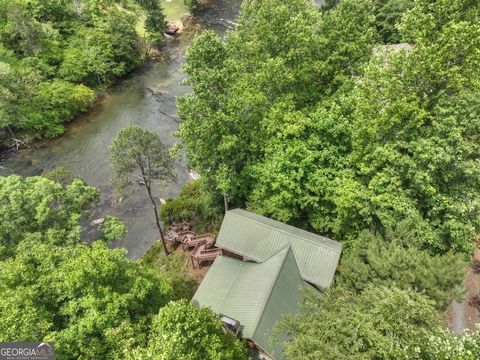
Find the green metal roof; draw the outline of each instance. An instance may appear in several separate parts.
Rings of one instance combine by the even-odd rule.
[[[275,325],[285,315],[297,312],[298,305],[303,295],[302,288],[305,284],[302,279],[291,248],[287,247],[260,264],[238,260],[224,256],[217,257],[199,287],[192,300],[195,305],[209,307],[217,313],[221,313],[240,322],[242,328],[242,337],[251,339],[266,352],[278,359],[282,359],[280,343],[274,341],[272,334]]]
[[[342,245],[335,241],[247,211],[239,209],[235,209],[227,212],[224,219],[216,242],[217,246],[257,262],[261,263],[279,251],[287,246],[291,246],[303,279],[322,288],[328,287],[332,282],[340,257]]]

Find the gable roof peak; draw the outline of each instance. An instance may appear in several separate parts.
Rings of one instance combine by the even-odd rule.
[[[291,247],[303,279],[321,288],[327,287],[331,284],[340,256],[342,247],[340,243],[313,233],[240,209],[235,209],[227,212],[222,223],[216,244],[219,247],[261,264],[286,247]]]

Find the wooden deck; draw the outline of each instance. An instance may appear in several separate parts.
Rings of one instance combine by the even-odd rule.
[[[193,269],[195,269],[195,263],[199,269],[202,263],[214,261],[217,256],[222,255],[222,249],[218,248],[214,246],[216,240],[214,235],[209,233],[205,234],[197,235],[191,230],[191,226],[187,223],[173,223],[169,228],[165,236],[167,240],[168,240],[175,244],[181,244],[185,253],[193,248],[190,257]]]
[[[201,234],[203,235],[198,235],[192,236],[189,238],[185,238],[182,242],[182,246],[186,249],[191,249],[204,242],[206,242],[212,244],[212,246],[215,241],[215,236],[211,234]]]
[[[210,262],[214,261],[216,257],[222,255],[222,249],[214,247],[206,242],[205,242],[195,247],[190,256],[193,268],[195,268],[195,261],[197,264],[198,268],[201,268],[201,262]]]

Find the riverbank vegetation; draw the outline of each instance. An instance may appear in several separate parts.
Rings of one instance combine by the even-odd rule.
[[[179,196],[174,199],[167,199],[160,209],[160,218],[165,224],[188,222],[196,233],[216,233],[219,229],[222,219],[222,215],[224,210],[222,206],[223,199],[217,192],[211,191],[211,186],[207,183],[208,179],[202,178],[185,185],[181,188]]]
[[[442,311],[464,293],[463,279],[480,233],[480,3],[472,0],[417,0],[413,1],[353,0],[329,1],[330,7],[319,10],[310,0],[244,0],[236,31],[222,38],[208,30],[196,37],[186,55],[185,71],[192,93],[179,99],[180,128],[177,132],[191,167],[201,174],[201,179],[185,186],[177,199],[168,200],[159,214],[163,222],[190,221],[198,232],[216,230],[226,207],[240,207],[331,237],[344,245],[334,285],[318,294],[307,292],[300,312],[278,324],[279,333],[290,335],[283,348],[286,359],[453,359],[472,360],[480,358],[480,331],[456,335],[442,327]],[[99,197],[99,191],[62,169],[40,177],[0,176],[0,341],[54,341],[58,359],[245,359],[245,344],[224,332],[216,314],[209,309],[200,309],[188,302],[197,284],[182,265],[187,260],[181,254],[161,255],[166,243],[156,242],[142,259],[129,260],[124,249],[110,249],[108,243],[125,235],[126,229],[121,220],[106,215],[103,223],[91,222],[87,214]],[[95,89],[136,66],[142,57],[136,19],[145,19],[146,33],[157,34],[164,25],[163,15],[155,0],[64,1],[16,0],[0,3],[0,128],[12,132],[25,131],[49,138],[63,132],[62,122],[92,104]],[[116,184],[121,188],[134,182],[143,185],[155,206],[150,190],[152,181],[171,179],[173,168],[169,155],[156,134],[134,127],[124,128],[111,147]],[[86,241],[84,234],[96,234]]]
[[[400,26],[410,50],[392,51],[383,46],[376,30],[371,1],[344,1],[335,9],[322,14],[302,0],[289,1],[289,6],[272,0],[263,3],[248,1],[244,3],[237,30],[226,37],[225,42],[212,32],[205,32],[195,39],[187,54],[186,72],[194,93],[179,99],[178,105],[181,121],[179,134],[192,167],[213,181],[218,191],[226,193],[231,204],[244,205],[259,213],[292,223],[301,220],[301,225],[351,244],[363,229],[372,229],[380,234],[404,220],[416,231],[415,246],[432,254],[441,254],[451,250],[471,255],[478,230],[480,175],[478,168],[478,87],[476,69],[478,64],[477,7],[461,3],[431,5],[421,1],[403,17]],[[431,19],[424,7],[438,13],[438,18]]]
[[[65,171],[57,171],[51,176],[69,180],[62,184],[44,177],[34,177],[23,179],[18,176],[0,177],[0,311],[2,318],[0,325],[0,341],[54,341],[56,356],[61,359],[157,359],[160,353],[171,359],[216,358],[236,360],[244,358],[244,349],[241,342],[223,332],[220,322],[212,311],[207,309],[200,310],[181,298],[189,298],[196,284],[185,272],[184,258],[177,254],[160,259],[153,250],[139,261],[128,260],[124,249],[110,249],[106,243],[125,234],[123,223],[109,216],[97,230],[98,238],[86,242],[81,235],[88,229],[81,224],[88,223],[88,210],[98,198],[98,191],[80,180],[66,176]],[[193,337],[189,332],[202,335]]]
[[[165,21],[160,2],[156,0],[89,1],[13,0],[0,2],[0,129],[3,137],[16,137],[18,132],[37,138],[52,138],[64,132],[63,124],[90,107],[94,101],[96,89],[102,89],[116,78],[129,72],[145,60],[150,46],[162,43]],[[136,29],[139,19],[144,19],[145,36],[140,36]]]
[[[442,330],[439,315],[453,299],[461,299],[467,266],[479,239],[480,209],[480,83],[477,78],[480,65],[480,5],[473,1],[407,1],[346,0],[331,2],[331,8],[320,10],[306,0],[245,0],[236,30],[223,39],[208,30],[195,38],[186,55],[185,73],[193,92],[177,100],[181,121],[178,135],[187,154],[189,165],[204,177],[209,190],[225,196],[231,207],[245,207],[254,212],[326,235],[345,244],[334,289],[326,291],[326,297],[313,298],[300,315],[287,324],[292,340],[286,347],[288,358],[299,359],[449,358],[447,354],[462,353],[461,359],[478,358],[479,334],[457,338]],[[433,340],[439,346],[433,350],[427,345]]]
[[[189,10],[192,13],[199,4],[200,2],[200,0],[184,0],[184,3],[185,5]]]

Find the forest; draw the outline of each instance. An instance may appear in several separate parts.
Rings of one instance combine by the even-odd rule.
[[[100,0],[78,1],[54,0],[9,0],[0,2],[0,138],[13,137],[19,132],[27,138],[52,138],[64,133],[64,124],[76,115],[87,110],[93,103],[100,90],[120,76],[129,72],[146,59],[150,46],[162,43],[165,21],[160,2],[153,0]]]
[[[235,28],[223,37],[211,30],[200,31],[186,51],[183,69],[191,92],[176,99],[180,119],[175,148],[167,149],[156,132],[130,126],[121,130],[109,146],[112,184],[120,192],[139,183],[145,190],[145,201],[152,203],[160,238],[166,224],[188,221],[198,233],[218,231],[225,210],[238,207],[340,241],[344,248],[333,285],[319,293],[307,290],[298,313],[275,325],[279,336],[288,336],[282,347],[285,360],[376,359],[474,360],[480,358],[480,330],[467,330],[459,335],[446,327],[445,311],[452,301],[461,301],[466,294],[465,279],[480,237],[480,3],[475,0],[329,0],[320,8],[309,0],[244,0]],[[39,176],[23,177],[16,175],[0,177],[0,341],[54,341],[57,359],[196,359],[246,360],[245,342],[225,333],[216,314],[210,308],[198,308],[189,301],[198,285],[185,268],[185,258],[158,240],[141,258],[129,260],[124,249],[110,247],[111,243],[124,237],[128,230],[120,218],[108,215],[92,229],[89,214],[98,204],[100,192],[67,170],[59,168]],[[35,137],[56,137],[64,131],[63,124],[93,104],[96,91],[142,63],[147,46],[163,41],[164,18],[159,1],[107,0],[13,0],[0,3],[0,131],[30,133]],[[202,176],[184,186],[177,197],[157,206],[151,191],[152,183],[172,181],[179,154],[186,154],[188,166]],[[149,36],[144,38],[138,32],[139,15]],[[86,242],[84,233],[95,234]]]
[[[222,39],[212,32],[206,31],[196,38],[187,52],[185,70],[192,93],[177,100],[181,121],[178,135],[191,167],[203,175],[205,191],[222,195],[230,208],[239,207],[328,236],[344,245],[335,286],[319,298],[309,298],[304,305],[304,313],[286,322],[285,328],[293,338],[284,348],[290,359],[473,359],[479,357],[479,337],[456,337],[442,328],[439,314],[456,298],[462,299],[465,274],[478,240],[480,225],[480,76],[480,5],[476,0],[430,1],[341,0],[320,11],[306,0],[244,1],[236,30]],[[175,200],[169,206],[179,214],[191,205]],[[192,208],[194,216],[204,210]]]

